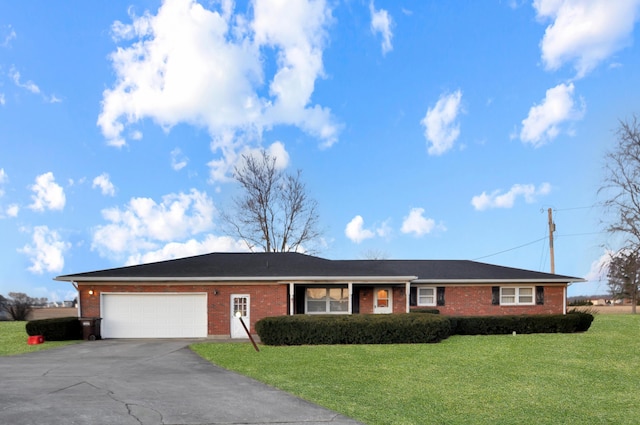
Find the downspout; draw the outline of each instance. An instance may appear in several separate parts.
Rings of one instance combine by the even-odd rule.
[[[566,284],[563,288],[563,315],[566,315],[567,313],[567,286]]]
[[[80,291],[76,283],[77,282],[71,281],[71,283],[77,291],[78,292],[77,299],[77,313],[79,318],[82,317],[81,314],[81,303],[80,298],[81,300]]]
[[[294,315],[294,287],[295,283],[291,282],[289,284],[289,315]]]
[[[353,312],[352,309],[353,289],[353,284],[352,282],[348,282],[348,313],[350,316]]]
[[[406,313],[409,313],[410,311],[410,292],[411,282],[406,282],[405,285],[405,293],[406,309]]]

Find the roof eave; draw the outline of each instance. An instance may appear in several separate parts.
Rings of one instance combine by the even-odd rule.
[[[58,276],[53,280],[72,282],[223,282],[227,281],[238,282],[274,282],[278,283],[283,282],[331,281],[350,282],[406,282],[415,281],[416,276],[276,276],[272,277],[258,276],[224,277],[215,276],[189,277],[113,277],[106,276],[98,277],[86,277],[78,275],[69,275],[65,276]]]
[[[580,282],[586,282],[587,280],[581,278],[551,279],[539,278],[541,279],[417,279],[411,282],[419,284],[423,283],[436,284],[466,284],[501,283],[505,284],[506,283],[555,283],[562,284]]]

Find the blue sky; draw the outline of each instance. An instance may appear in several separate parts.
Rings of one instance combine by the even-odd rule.
[[[60,275],[216,251],[243,251],[244,244],[222,233],[219,215],[237,190],[229,176],[239,156],[267,148],[285,170],[301,169],[310,194],[318,201],[324,235],[320,257],[355,260],[376,252],[392,259],[468,259],[549,272],[547,209],[554,213],[556,273],[588,278],[589,283],[570,286],[569,295],[607,292],[597,273],[603,256],[616,246],[602,230],[597,190],[602,180],[602,153],[613,146],[617,122],[639,112],[640,84],[637,19],[640,15],[640,0],[430,1],[283,1],[145,1],[2,2],[0,8],[0,294],[17,291],[54,300],[74,298],[71,286],[51,279]]]

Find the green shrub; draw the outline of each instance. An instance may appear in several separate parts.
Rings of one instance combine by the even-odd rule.
[[[464,317],[451,317],[452,334],[463,335],[486,335],[509,334],[513,332],[524,334],[541,333],[566,333],[583,332],[589,329],[594,317],[591,314],[578,312],[562,315],[520,315],[498,316]]]
[[[449,320],[445,317],[438,316],[431,314],[396,314],[392,315],[301,315],[270,317],[262,319],[256,323],[256,330],[262,342],[268,345],[308,345],[331,344],[389,344],[412,343],[433,343],[441,341],[449,336],[451,329]]]
[[[436,314],[440,314],[440,312],[438,309],[422,308],[411,308],[410,311],[410,313],[421,313]]]
[[[55,318],[29,321],[26,325],[27,334],[31,336],[43,334],[45,341],[56,341],[75,340],[83,338],[81,324],[77,317],[65,317],[63,318]]]

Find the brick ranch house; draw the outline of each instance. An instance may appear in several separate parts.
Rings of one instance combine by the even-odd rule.
[[[119,268],[59,276],[55,280],[71,282],[79,291],[79,316],[84,317],[102,317],[102,337],[110,338],[232,337],[245,338],[246,334],[236,316],[239,312],[253,333],[256,321],[269,316],[301,314],[374,314],[404,313],[414,309],[437,309],[446,315],[566,314],[566,292],[568,284],[585,280],[578,278],[461,260],[332,260],[296,253],[212,253],[197,256]]]

